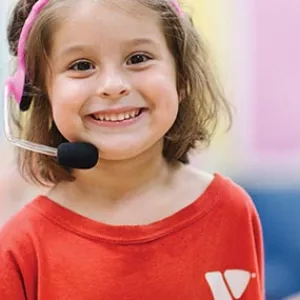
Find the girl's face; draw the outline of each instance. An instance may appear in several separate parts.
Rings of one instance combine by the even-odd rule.
[[[68,141],[85,141],[94,144],[100,151],[100,156],[105,159],[112,160],[126,159],[134,157],[159,144],[163,137],[173,124],[177,116],[179,100],[176,85],[176,73],[174,60],[168,48],[157,17],[153,12],[134,1],[126,0],[126,9],[119,7],[115,4],[97,1],[79,1],[68,14],[66,19],[55,32],[50,56],[51,68],[48,78],[48,91],[52,107],[54,121],[62,134]],[[133,11],[141,11],[136,15]]]

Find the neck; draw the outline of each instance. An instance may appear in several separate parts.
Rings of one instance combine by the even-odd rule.
[[[148,151],[138,156],[131,159],[120,161],[110,161],[101,159],[96,167],[90,170],[82,171],[75,171],[76,180],[73,182],[63,183],[58,185],[68,194],[72,191],[77,194],[85,195],[86,197],[99,198],[99,197],[107,199],[110,201],[116,201],[123,198],[140,192],[166,180],[168,176],[169,167],[162,155],[162,145],[159,143]]]

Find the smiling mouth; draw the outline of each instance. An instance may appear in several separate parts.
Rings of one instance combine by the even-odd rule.
[[[94,120],[102,122],[108,122],[117,123],[122,122],[128,120],[132,120],[140,116],[145,109],[146,108],[138,108],[130,111],[119,113],[104,113],[92,114],[90,115]]]

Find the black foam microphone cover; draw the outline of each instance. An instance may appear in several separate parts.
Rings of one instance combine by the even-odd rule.
[[[99,153],[97,147],[89,143],[83,142],[67,142],[59,145],[57,152],[57,160],[59,164],[65,167],[73,169],[90,169],[94,167],[97,163],[99,158]]]

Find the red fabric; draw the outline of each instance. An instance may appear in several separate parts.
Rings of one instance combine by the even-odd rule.
[[[218,174],[204,193],[192,204],[175,214],[165,219],[149,225],[139,226],[112,226],[93,221],[64,208],[42,196],[36,198],[6,224],[0,233],[0,300],[32,300],[36,299],[47,300],[89,300],[101,299],[116,300],[125,299],[148,300],[187,299],[191,300],[208,299],[227,300],[228,298],[212,295],[222,293],[222,289],[232,297],[237,290],[226,278],[225,274],[231,270],[239,270],[245,274],[250,271],[251,278],[240,299],[255,300],[263,299],[263,255],[260,223],[252,201],[242,189],[229,180]],[[217,291],[216,283],[209,283],[208,278],[209,274],[220,275],[222,283]]]

